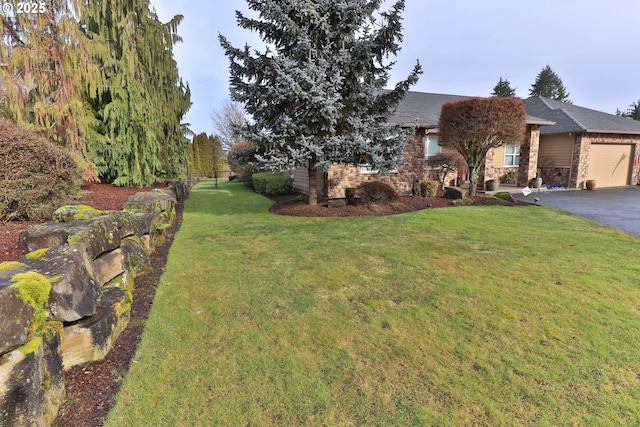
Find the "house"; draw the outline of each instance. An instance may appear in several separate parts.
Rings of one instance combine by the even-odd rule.
[[[601,112],[541,97],[533,97],[524,101],[529,114],[554,122],[553,126],[546,126],[541,128],[537,163],[545,182],[569,188],[584,188],[586,180],[595,179],[598,187],[633,185],[639,184],[640,166],[640,121]]]
[[[543,183],[570,188],[583,188],[587,179],[596,179],[598,187],[634,184],[638,184],[640,172],[640,161],[632,161],[640,158],[640,121],[633,120],[540,97],[525,99],[528,116],[525,140],[519,145],[507,145],[490,151],[480,172],[479,183],[492,179],[498,179],[504,182],[507,177],[517,186],[526,186],[535,176],[543,176]],[[390,124],[417,128],[415,136],[407,145],[403,153],[403,164],[388,175],[382,175],[363,166],[333,165],[327,173],[319,172],[319,182],[323,182],[323,193],[330,198],[344,198],[346,188],[355,187],[366,181],[380,181],[392,184],[400,195],[410,195],[414,180],[436,178],[438,172],[424,168],[426,158],[445,149],[439,145],[437,128],[442,105],[446,102],[468,98],[464,96],[415,92],[408,92],[396,111],[389,119]],[[294,187],[302,191],[308,191],[308,181],[306,167],[295,171]]]

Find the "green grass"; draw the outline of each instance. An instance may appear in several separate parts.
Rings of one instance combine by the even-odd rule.
[[[142,340],[108,422],[108,426],[354,425],[637,425],[640,420],[640,239],[554,209],[542,207],[463,207],[427,210],[405,215],[361,218],[295,218],[268,214],[270,202],[237,184],[225,184],[217,191],[210,182],[197,185],[186,203],[183,224],[173,245]]]

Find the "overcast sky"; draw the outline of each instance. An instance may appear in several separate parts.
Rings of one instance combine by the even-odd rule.
[[[638,19],[640,15],[640,0],[530,0],[526,2],[510,0],[406,0],[402,49],[389,82],[390,87],[406,77],[417,60],[422,64],[424,72],[413,91],[475,96],[489,96],[500,77],[508,80],[519,96],[526,98],[537,74],[549,64],[562,80],[573,104],[614,114],[617,109],[626,110],[631,103],[640,100],[640,48],[638,44]],[[186,118],[194,132],[216,133],[209,116],[229,95],[229,63],[217,39],[218,32],[224,35],[238,48],[248,43],[253,47],[261,47],[256,34],[236,27],[235,9],[253,17],[244,0],[150,0],[164,23],[177,13],[185,16],[178,31],[185,41],[175,47],[174,52],[182,76],[190,85],[193,105]],[[388,1],[382,9],[387,10],[392,2]]]

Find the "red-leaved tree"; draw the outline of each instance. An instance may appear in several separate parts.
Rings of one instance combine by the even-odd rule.
[[[443,105],[439,122],[439,141],[440,145],[454,149],[462,155],[466,161],[468,167],[470,184],[469,189],[469,194],[474,195],[477,189],[478,179],[478,172],[486,158],[488,151],[506,144],[519,145],[523,142],[526,130],[526,108],[523,100],[515,97],[471,98],[448,102]]]
[[[446,179],[449,173],[457,171],[459,172],[466,172],[467,167],[465,159],[462,156],[458,151],[446,150],[430,156],[426,159],[426,166],[437,170],[438,174],[438,178],[441,188],[444,189]]]

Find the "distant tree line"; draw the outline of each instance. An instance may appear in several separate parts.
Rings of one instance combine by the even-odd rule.
[[[101,179],[120,185],[146,185],[180,174],[186,165],[189,141],[185,136],[188,130],[181,122],[190,106],[190,90],[180,77],[173,53],[173,45],[181,40],[176,31],[183,17],[179,14],[166,23],[161,22],[147,0],[70,0],[61,2],[48,2],[41,12],[29,14],[2,14],[0,24],[0,77],[4,87],[0,114],[24,125],[45,131],[51,140],[71,153],[79,165],[85,180]]]
[[[225,161],[225,155],[222,148],[221,141],[217,136],[213,136],[202,133],[195,136],[189,148],[188,165],[188,170],[189,174],[197,176],[213,178],[219,178],[223,176]]]

